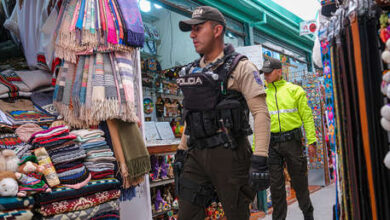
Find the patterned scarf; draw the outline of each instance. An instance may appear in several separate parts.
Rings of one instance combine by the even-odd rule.
[[[117,4],[118,2],[118,7],[123,19],[125,32],[125,43],[128,45],[136,47],[143,47],[144,41],[144,31],[142,19],[140,12],[138,7],[137,0],[116,0]],[[126,16],[128,15],[133,15],[131,16]]]
[[[82,197],[75,199],[67,200],[56,202],[41,206],[37,211],[44,216],[48,216],[55,215],[63,213],[76,211],[80,210],[84,210],[92,207],[97,206],[103,203],[119,198],[120,191],[116,189],[113,190],[105,191]]]

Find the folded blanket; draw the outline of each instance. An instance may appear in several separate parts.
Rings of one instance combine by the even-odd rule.
[[[48,152],[51,157],[54,156],[61,156],[59,155],[68,153],[71,154],[72,152],[82,150],[79,145],[73,144],[74,145],[69,145],[65,147],[60,147],[51,148]]]
[[[62,178],[63,177],[71,176],[78,173],[85,172],[86,167],[82,165],[84,164],[80,164],[80,166],[76,168],[72,169],[69,169],[65,171],[61,170],[61,173],[58,169],[57,172],[58,177]]]
[[[85,162],[84,164],[88,169],[97,168],[107,168],[114,169],[115,165],[113,163],[97,162]]]
[[[32,208],[35,202],[34,198],[31,196],[27,197],[22,197],[24,198],[16,197],[0,197],[0,211],[8,210],[12,210],[27,209]]]
[[[103,213],[114,211],[119,211],[119,200],[113,200],[84,210],[69,212],[62,214],[55,215],[48,218],[44,218],[42,219],[59,220],[82,219],[90,219],[95,216],[97,216]]]
[[[102,157],[90,158],[86,158],[86,160],[84,161],[91,162],[111,162],[116,161],[116,158],[111,156],[112,157]]]
[[[107,145],[102,145],[104,146],[99,146],[87,148],[86,147],[85,151],[88,152],[95,150],[110,150],[110,147]]]
[[[68,168],[64,168],[58,169],[56,165],[55,168],[56,166],[56,171],[59,177],[61,173],[62,174],[63,174],[63,176],[65,176],[69,174],[70,175],[77,171],[75,171],[65,174],[62,173],[64,173],[68,171],[71,171],[77,169],[85,167],[83,166],[85,165],[80,162],[81,163],[77,164],[74,166]]]
[[[94,149],[90,150],[87,152],[87,156],[89,156],[93,154],[100,153],[108,152],[112,152],[110,148],[106,148],[104,149]]]
[[[76,145],[76,144],[73,140],[69,140],[59,145],[53,146],[49,148],[48,149],[49,154],[50,152],[54,153],[63,148],[71,147]]]
[[[4,219],[21,220],[29,220],[33,218],[33,214],[30,209],[24,209],[20,210],[16,210],[0,212],[0,219]]]
[[[60,136],[64,136],[69,135],[69,131],[66,127],[66,129],[62,128],[57,128],[45,134],[38,134],[34,139],[32,142],[32,143],[41,142],[45,140],[49,140],[55,137]],[[66,135],[63,135],[64,134]]]
[[[100,171],[98,172],[90,171],[91,175],[91,179],[97,179],[108,178],[113,177],[114,173],[114,170],[107,170],[105,171]]]
[[[60,157],[52,158],[53,164],[56,165],[56,164],[68,162],[80,159],[86,157],[85,151],[83,150],[81,150],[76,153],[69,155],[65,155]]]
[[[91,172],[95,172],[108,171],[112,170],[114,169],[108,168],[89,168],[87,169]]]
[[[61,163],[55,165],[56,169],[66,169],[71,168],[83,163],[84,161],[84,159],[80,159],[78,160],[77,160],[69,162]]]
[[[28,123],[35,123],[40,125],[45,124],[49,124],[56,119],[55,118],[55,117],[36,110],[32,111],[17,111],[5,112],[9,121],[13,124],[11,125],[16,125],[16,126]]]
[[[87,185],[77,190],[70,188],[60,186],[60,187],[53,188],[51,193],[41,193],[36,195],[36,203],[41,205],[48,204],[53,202],[60,201],[77,198],[93,194],[93,193],[105,191],[113,189],[118,189],[120,185],[119,180],[112,178],[107,179],[95,180],[89,181]]]
[[[95,141],[91,142],[87,142],[82,144],[82,148],[87,149],[89,148],[102,146],[107,145],[107,142],[105,141]]]
[[[75,199],[68,200],[50,203],[51,204],[44,205],[36,210],[44,216],[48,216],[53,215],[87,209],[115,199],[118,199],[120,195],[120,190],[115,189],[113,190],[105,191],[82,197]]]
[[[102,157],[108,157],[113,156],[113,152],[102,152],[98,153],[92,153],[89,155],[87,155],[87,159],[97,158]]]
[[[26,144],[20,140],[20,139],[17,134],[13,133],[6,133],[4,134],[0,134],[0,149],[9,149],[13,150],[17,148],[22,147]]]
[[[52,127],[48,129],[34,133],[31,137],[31,139],[34,139],[38,134],[38,137],[47,135],[49,133],[54,130],[55,130],[59,131],[56,129],[68,129],[68,127],[66,126],[60,125],[62,126],[58,126]]]
[[[19,92],[31,92],[35,90],[40,87],[50,87],[51,83],[51,74],[48,73],[41,70],[36,70],[30,71],[16,71],[0,72],[0,95],[7,95],[7,97],[17,97]]]
[[[102,130],[98,129],[81,129],[79,130],[75,130],[71,132],[73,134],[81,138],[87,138],[94,137],[99,136],[97,137],[104,136],[104,132]]]
[[[52,149],[50,150],[51,154],[49,154],[52,158],[56,158],[64,156],[71,155],[77,153],[81,151],[86,152],[78,145],[71,145],[66,147],[60,148],[55,148],[55,150]]]

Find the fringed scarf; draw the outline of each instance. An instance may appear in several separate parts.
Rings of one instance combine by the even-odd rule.
[[[139,38],[142,31],[142,42],[138,42],[139,46],[143,46],[143,27],[139,12],[136,2],[135,3],[135,9],[132,5],[131,13],[124,17],[120,6],[116,0],[70,0],[69,3],[62,6],[58,22],[58,29],[56,32],[56,56],[57,56],[69,62],[76,63],[78,54],[91,55],[94,51],[103,52],[116,51],[129,52],[133,51],[133,44],[127,44],[126,36],[130,38],[127,32],[132,33],[140,32],[139,33],[130,35]],[[133,18],[133,13],[136,18],[135,24],[127,25]],[[133,32],[126,31],[125,29],[128,25]],[[135,42],[141,41],[138,38]],[[129,11],[129,6],[125,8]],[[140,24],[141,29],[137,28]]]
[[[115,155],[119,164],[120,171],[123,181],[123,188],[126,189],[139,184],[144,180],[144,175],[150,171],[150,163],[149,154],[147,150],[141,134],[138,127],[136,123],[130,123],[115,119],[107,121],[107,124],[109,129]]]

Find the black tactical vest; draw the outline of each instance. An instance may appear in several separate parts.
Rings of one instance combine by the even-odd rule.
[[[187,140],[187,145],[191,148],[209,148],[222,145],[226,147],[230,147],[234,149],[236,146],[236,138],[251,135],[252,131],[249,124],[249,110],[245,99],[241,93],[234,90],[228,90],[227,87],[228,80],[230,75],[238,63],[244,56],[235,52],[233,46],[229,45],[224,48],[224,57],[210,64],[203,68],[199,67],[200,59],[184,67],[181,72],[177,82],[184,95],[183,104],[184,108],[183,117],[186,122],[186,127],[185,134],[190,136]],[[216,69],[212,68],[218,66]]]

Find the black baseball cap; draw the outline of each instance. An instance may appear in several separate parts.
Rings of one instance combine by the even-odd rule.
[[[275,69],[280,69],[282,68],[282,64],[281,64],[280,60],[273,58],[269,57],[264,60],[263,66],[261,70],[261,72],[266,73],[270,73]]]
[[[182,21],[179,22],[179,26],[180,30],[184,32],[191,31],[192,27],[192,25],[201,24],[207,21],[214,21],[218,22],[225,27],[226,26],[226,22],[224,17],[221,12],[217,9],[209,6],[200,6],[193,11],[191,19]]]

